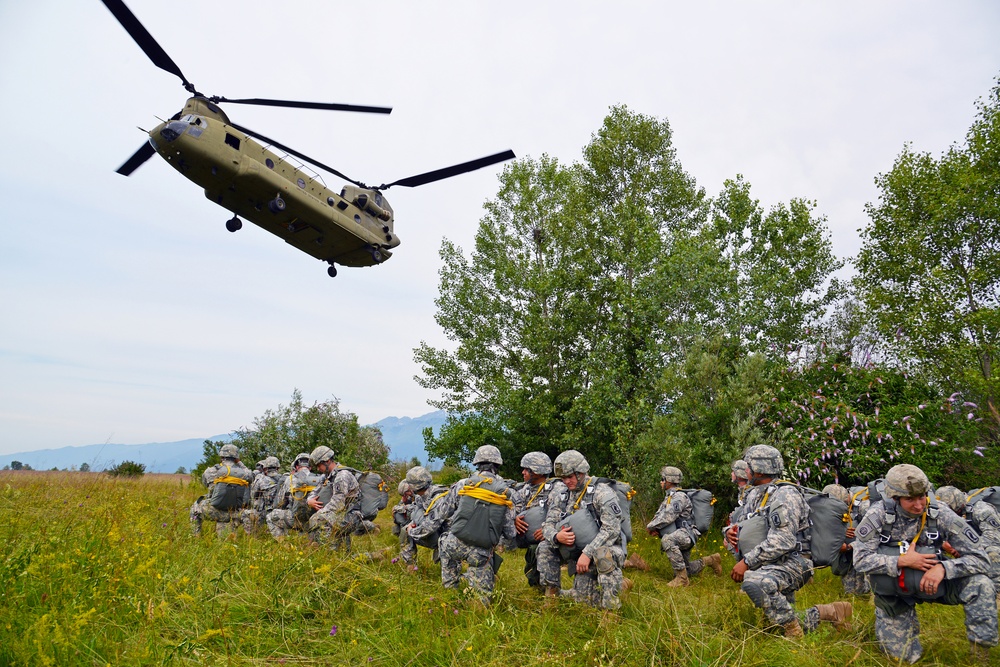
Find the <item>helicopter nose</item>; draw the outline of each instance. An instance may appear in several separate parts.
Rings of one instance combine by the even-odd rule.
[[[165,126],[160,132],[160,135],[169,143],[177,139],[184,131],[187,127],[187,123],[179,121],[172,121]]]

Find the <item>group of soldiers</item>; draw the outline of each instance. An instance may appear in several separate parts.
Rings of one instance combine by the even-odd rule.
[[[523,484],[504,479],[498,474],[503,461],[498,448],[486,444],[475,451],[472,474],[448,487],[436,485],[426,467],[412,466],[399,484],[400,503],[392,508],[393,531],[400,539],[399,557],[412,572],[417,569],[419,547],[431,550],[446,588],[457,588],[464,582],[472,598],[489,605],[502,552],[525,549],[525,577],[551,604],[561,596],[609,611],[620,607],[630,530],[627,502],[613,479],[592,476],[587,460],[578,450],[565,450],[553,461],[544,452],[530,452],[521,458]],[[871,495],[866,486],[854,492],[835,484],[822,489],[824,495],[843,501],[847,535],[830,569],[842,579],[845,593],[874,598],[876,635],[883,650],[897,660],[913,663],[923,656],[915,607],[918,603],[963,604],[967,634],[974,656],[985,662],[987,649],[998,643],[997,607],[1000,584],[1000,514],[992,503],[977,502],[952,486],[934,490],[925,474],[916,466],[903,464],[892,467]],[[826,620],[839,630],[850,628],[853,604],[840,600],[795,611],[795,593],[814,577],[810,507],[800,486],[780,479],[785,466],[779,450],[767,445],[753,445],[732,465],[732,480],[739,488],[739,500],[724,529],[725,545],[736,561],[729,575],[757,608],[788,637],[801,637]],[[327,446],[296,457],[291,474],[279,475],[275,457],[263,460],[256,475],[242,464],[233,444],[220,449],[221,463],[206,470],[202,481],[214,490],[192,505],[191,518],[197,532],[203,518],[216,521],[219,533],[241,526],[248,532],[261,531],[264,524],[278,540],[294,529],[308,534],[313,541],[348,550],[351,535],[378,530],[359,510],[359,484],[350,470],[339,466]],[[681,469],[666,465],[660,474],[664,498],[646,531],[656,536],[675,574],[668,587],[690,586],[692,577],[707,569],[721,576],[723,560],[718,552],[692,561],[691,553],[701,535]],[[220,484],[249,488],[250,505],[237,512],[220,508],[214,487]],[[562,567],[574,580],[570,588],[562,589]]]

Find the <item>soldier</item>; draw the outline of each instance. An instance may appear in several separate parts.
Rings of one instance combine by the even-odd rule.
[[[401,501],[392,508],[393,526],[392,531],[394,535],[398,536],[401,548],[405,543],[407,537],[405,529],[410,522],[410,514],[413,505],[414,495],[412,488],[408,482],[404,479],[399,482],[398,489]]]
[[[766,445],[754,445],[747,449],[743,457],[749,468],[749,482],[753,487],[746,497],[746,512],[744,521],[729,527],[726,532],[726,540],[739,548],[739,559],[731,573],[731,577],[772,622],[783,627],[786,637],[800,637],[816,628],[820,620],[832,621],[838,629],[847,629],[853,609],[850,603],[841,601],[815,606],[798,615],[793,608],[795,592],[812,578],[813,566],[805,536],[809,526],[809,508],[799,489],[790,482],[779,483],[776,479],[783,469],[783,458],[776,448]]]
[[[285,476],[281,485],[275,494],[274,507],[266,516],[266,522],[269,530],[275,539],[283,539],[292,529],[303,533],[312,510],[306,503],[307,496],[320,482],[321,476],[310,471],[309,453],[299,453],[295,458],[289,475]]]
[[[995,505],[989,502],[983,501],[976,502],[978,496],[982,495],[983,491],[973,493],[966,499],[967,503],[964,514],[967,521],[978,533],[981,537],[982,545],[991,563],[989,575],[997,590],[998,602],[1000,604],[1000,513]]]
[[[309,518],[308,527],[311,540],[347,552],[351,550],[351,535],[363,521],[360,505],[361,495],[360,486],[353,472],[338,465],[334,458],[334,450],[325,446],[318,446],[310,454],[310,463],[324,476],[319,486],[308,494],[306,504],[316,512]]]
[[[530,452],[523,456],[520,463],[524,482],[514,493],[512,497],[516,507],[515,528],[517,535],[517,546],[525,549],[525,565],[524,570],[529,586],[541,588],[540,576],[537,567],[537,545],[543,538],[542,526],[545,518],[546,502],[554,481],[548,478],[552,472],[552,461],[544,452]]]
[[[422,466],[416,466],[407,471],[406,481],[413,490],[415,496],[413,506],[410,512],[410,524],[404,529],[407,537],[399,556],[409,567],[410,572],[417,571],[417,546],[433,549],[433,562],[439,562],[438,542],[441,531],[447,531],[449,524],[447,519],[439,524],[426,519],[438,501],[447,494],[449,488],[433,484],[432,474]]]
[[[666,495],[653,518],[646,527],[649,533],[660,537],[662,551],[666,554],[674,571],[674,579],[666,585],[670,587],[690,586],[689,577],[697,574],[707,565],[718,575],[722,574],[721,555],[717,553],[691,562],[690,553],[700,535],[694,524],[692,501],[680,488],[682,481],[682,470],[672,466],[665,466],[661,471],[661,480],[660,484]]]
[[[873,503],[858,528],[854,551],[854,565],[858,571],[869,575],[875,595],[875,632],[881,648],[895,660],[913,663],[920,659],[922,651],[915,605],[920,601],[965,606],[965,624],[973,655],[985,660],[987,648],[997,645],[998,634],[994,584],[987,576],[990,564],[979,535],[947,506],[929,499],[930,483],[921,469],[908,463],[890,468],[885,479],[885,498]],[[956,559],[941,559],[940,546],[945,539],[961,554]]]
[[[242,521],[244,529],[247,534],[256,534],[266,526],[266,516],[273,508],[275,496],[283,481],[279,471],[280,462],[275,456],[270,456],[261,461],[263,467],[261,474],[256,474],[250,488],[250,500],[251,506],[242,512]]]
[[[223,536],[227,528],[234,532],[240,524],[242,509],[249,503],[249,485],[254,473],[240,461],[238,448],[231,444],[226,444],[219,449],[220,463],[206,469],[202,476],[202,482],[209,489],[209,493],[199,497],[192,506],[189,513],[194,535],[200,535],[203,518],[215,521],[217,534]]]
[[[568,450],[558,455],[554,463],[554,474],[558,479],[550,492],[542,540],[537,549],[537,564],[546,597],[555,597],[561,594],[602,609],[619,609],[623,580],[624,544],[625,540],[621,525],[623,514],[617,495],[610,485],[595,483],[595,478],[588,475],[590,467],[585,457],[576,450]],[[570,574],[574,576],[573,588],[565,592],[560,591],[560,564],[563,559],[568,563]]]
[[[445,588],[457,588],[462,574],[462,562],[469,564],[464,577],[470,589],[477,593],[480,603],[489,604],[495,582],[495,571],[499,566],[495,559],[495,549],[501,538],[513,539],[516,534],[514,504],[510,497],[512,492],[507,482],[499,476],[499,468],[502,464],[501,454],[495,446],[485,445],[477,449],[472,462],[477,471],[468,478],[456,482],[422,522],[425,529],[439,526],[447,520],[450,525],[448,531],[441,534],[439,542],[442,582]]]

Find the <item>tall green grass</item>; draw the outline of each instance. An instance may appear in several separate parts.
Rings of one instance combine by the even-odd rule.
[[[208,523],[202,537],[191,537],[187,508],[203,490],[184,476],[147,476],[134,480],[113,479],[100,474],[16,472],[0,473],[0,665],[476,665],[698,665],[747,665],[856,666],[892,664],[874,644],[873,607],[868,599],[855,599],[854,631],[839,634],[827,626],[799,641],[787,640],[771,628],[731,580],[704,572],[686,589],[665,588],[672,574],[654,539],[641,531],[637,516],[634,548],[652,565],[649,572],[625,571],[634,583],[619,612],[609,614],[565,601],[548,610],[524,581],[522,552],[506,553],[492,607],[483,610],[460,592],[443,590],[428,551],[421,550],[420,572],[413,576],[389,559],[373,561],[314,548],[300,535],[278,544],[268,537],[218,539]],[[963,665],[969,662],[961,609],[927,605],[919,610],[926,653],[922,664]],[[824,570],[798,594],[798,608],[842,598],[839,581]],[[382,534],[354,539],[355,554],[396,548],[387,516],[379,518]],[[719,539],[702,538],[695,556],[721,550]],[[723,554],[727,571],[733,559]]]

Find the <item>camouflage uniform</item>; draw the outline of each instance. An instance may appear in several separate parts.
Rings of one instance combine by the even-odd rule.
[[[1000,594],[1000,513],[995,506],[987,502],[976,502],[966,511],[976,526],[981,537],[981,543],[990,561],[990,569],[988,574]]]
[[[414,503],[415,494],[409,484],[404,480],[399,483],[398,490],[400,497],[400,502],[395,505],[391,511],[393,519],[393,524],[392,533],[399,537],[400,546],[404,545],[407,537],[405,529],[410,522],[411,511]]]
[[[847,552],[850,557],[849,569],[841,578],[844,591],[849,594],[859,596],[864,596],[871,593],[870,583],[866,574],[858,572],[853,563],[853,555],[854,541],[851,541],[851,551]],[[870,507],[871,501],[867,499],[867,494],[860,494],[866,496],[863,500],[858,496],[852,496],[852,505],[849,511],[851,518],[851,526],[855,528],[860,525],[861,520]]]
[[[569,564],[570,575],[574,575],[573,589],[566,594],[576,600],[602,609],[618,609],[620,605],[619,595],[623,584],[622,568],[625,558],[621,525],[623,513],[614,490],[607,484],[594,484],[594,477],[587,476],[580,481],[578,490],[570,491],[561,480],[555,481],[549,495],[548,509],[543,529],[544,539],[538,546],[537,563],[542,585],[548,588],[559,588],[561,556],[558,542],[554,539],[558,531],[557,525],[567,514],[572,512],[574,503],[593,485],[592,503],[597,513],[600,529],[597,535],[582,551],[592,562],[587,572],[580,574],[576,573],[576,562],[581,550],[575,549]],[[590,511],[585,506],[581,505],[578,511]]]
[[[428,538],[438,531],[447,531],[449,524],[447,519],[438,524],[428,518],[428,510],[437,504],[434,499],[442,499],[448,492],[449,488],[439,485],[432,485],[422,492],[417,492],[410,513],[411,520],[419,515],[420,520],[405,527],[404,532],[407,537],[400,552],[401,559],[408,565],[415,565],[417,561],[417,540]],[[435,563],[439,561],[438,550],[435,546],[433,559]]]
[[[946,604],[962,604],[965,608],[965,623],[969,640],[980,646],[995,646],[997,642],[997,614],[994,585],[986,575],[990,566],[982,540],[966,522],[941,503],[936,525],[941,538],[948,541],[962,555],[958,558],[942,560],[946,578],[939,584],[945,587],[945,597],[937,601]],[[922,648],[919,638],[919,623],[914,605],[922,601],[914,597],[886,596],[875,593],[875,629],[879,644],[886,653],[897,660],[914,663],[922,656]],[[854,565],[858,572],[874,575],[880,574],[898,577],[900,573],[897,565],[898,555],[879,554],[880,534],[886,512],[885,501],[876,501],[870,508],[858,528],[854,551]],[[908,514],[897,503],[895,521],[891,524],[890,542],[914,540],[923,518]],[[926,531],[922,530],[916,546],[931,546],[935,543],[928,539]]]
[[[250,488],[251,506],[244,510],[241,517],[244,529],[247,534],[254,534],[263,530],[266,526],[266,516],[273,508],[276,495],[282,483],[282,476],[276,468],[267,468],[264,472],[257,474]]]
[[[445,588],[457,588],[463,576],[468,586],[479,594],[482,601],[487,602],[495,586],[494,557],[495,547],[488,548],[467,544],[452,533],[450,528],[442,532],[438,544],[438,548],[441,564],[442,583]],[[471,478],[462,479],[454,484],[445,495],[436,501],[430,513],[421,523],[417,535],[426,534],[441,529],[445,521],[450,525],[459,506],[459,492],[471,479],[478,481],[479,476],[495,479],[499,476],[488,472],[481,472]],[[516,535],[514,524],[515,512],[512,504],[507,509],[503,520],[502,537],[512,540]],[[466,573],[462,575],[462,562],[469,564]]]
[[[282,484],[275,493],[274,508],[266,516],[266,522],[269,530],[275,539],[280,539],[286,536],[290,530],[305,532],[305,523],[297,518],[293,510],[294,500],[292,496],[292,488],[315,487],[321,482],[322,476],[311,472],[308,466],[303,466],[293,472],[283,476]]]
[[[203,519],[207,519],[215,522],[217,535],[224,536],[226,531],[235,532],[241,524],[242,507],[232,510],[221,510],[211,505],[211,491],[207,494],[200,496],[190,508],[189,517],[192,524],[192,530],[195,535],[200,535]],[[228,475],[245,480],[248,486],[253,477],[253,472],[237,459],[231,458],[223,458],[220,463],[206,469],[202,476],[202,483],[211,490],[215,480]],[[223,447],[233,447],[231,444]]]
[[[310,539],[335,549],[350,550],[351,544],[351,535],[363,521],[360,507],[361,489],[353,472],[338,466],[326,474],[317,488],[310,492],[307,499],[322,497],[329,493],[329,500],[310,517],[308,524]]]
[[[747,517],[762,511],[766,495],[766,505],[771,511],[766,536],[762,542],[741,557],[749,569],[745,572],[741,588],[755,605],[760,608],[771,621],[782,626],[797,620],[804,632],[811,632],[819,624],[820,614],[816,606],[798,614],[793,609],[795,592],[811,580],[814,567],[808,552],[800,551],[801,535],[809,526],[809,509],[800,491],[793,485],[762,484],[752,488],[746,497]]]
[[[539,484],[533,484],[526,482],[518,486],[512,494],[516,514],[521,517],[529,507],[540,506],[544,508],[554,483],[550,478]],[[519,547],[525,548],[525,562],[524,571],[529,586],[536,587],[541,585],[540,575],[538,571],[537,560],[537,554],[538,544],[533,541],[533,536],[524,535],[515,537]]]
[[[690,562],[690,553],[700,535],[694,525],[692,502],[685,492],[677,488],[671,488],[666,491],[666,495],[653,518],[647,525],[647,530],[658,531],[660,535],[661,549],[666,554],[676,576],[685,571],[688,576],[694,576],[704,568],[705,564],[701,559]]]

